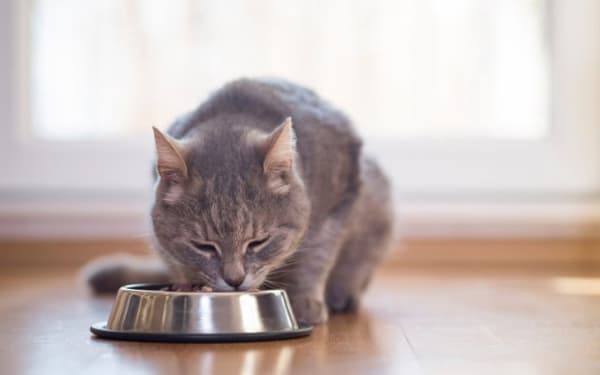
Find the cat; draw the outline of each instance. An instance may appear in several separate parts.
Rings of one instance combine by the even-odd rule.
[[[393,224],[388,180],[376,163],[362,153],[362,143],[347,117],[307,88],[279,79],[239,79],[225,85],[195,110],[177,119],[165,134],[154,127],[156,152],[154,200],[151,210],[154,248],[163,262],[159,264],[113,259],[95,262],[87,271],[89,285],[97,292],[115,291],[122,284],[134,282],[172,282],[183,285],[198,284],[222,291],[282,288],[286,290],[298,321],[313,324],[326,322],[330,313],[354,311],[390,241]]]

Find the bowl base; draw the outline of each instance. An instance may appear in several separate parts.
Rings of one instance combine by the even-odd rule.
[[[302,325],[296,330],[265,332],[243,333],[213,333],[209,334],[187,333],[149,333],[126,331],[117,331],[106,328],[106,322],[99,322],[94,324],[90,327],[90,331],[95,335],[101,338],[109,339],[135,341],[170,342],[245,342],[275,340],[288,339],[309,336],[313,329],[313,326]]]

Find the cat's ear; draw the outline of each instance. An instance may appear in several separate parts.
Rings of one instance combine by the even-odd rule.
[[[280,193],[287,192],[289,185],[289,179],[294,167],[294,162],[296,151],[296,138],[292,123],[291,117],[287,117],[281,125],[280,125],[268,135],[266,143],[267,149],[263,163],[263,170],[265,175],[269,179],[268,186],[273,190]]]
[[[178,182],[188,177],[188,172],[184,157],[185,151],[183,145],[173,138],[168,135],[163,133],[155,127],[153,127],[157,158],[157,170],[160,177],[170,182]]]

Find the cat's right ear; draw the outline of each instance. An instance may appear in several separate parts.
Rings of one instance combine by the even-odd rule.
[[[168,135],[163,133],[155,127],[153,127],[157,158],[157,171],[161,178],[172,183],[177,183],[188,177],[188,172],[184,157],[185,151],[183,145],[173,138]]]

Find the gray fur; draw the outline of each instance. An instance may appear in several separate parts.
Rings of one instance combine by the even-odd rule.
[[[167,266],[172,280],[178,283],[206,284],[217,290],[231,290],[236,287],[225,280],[241,282],[237,289],[282,287],[287,290],[298,320],[316,324],[325,321],[329,312],[355,310],[376,265],[381,259],[390,237],[392,220],[388,182],[375,163],[362,154],[360,141],[346,116],[322,100],[310,90],[285,81],[241,79],[227,84],[194,111],[178,119],[167,131],[170,136],[184,143],[188,176],[175,187],[167,178],[157,178],[152,217],[155,248]],[[273,132],[290,115],[297,140],[296,156],[291,171],[277,172],[286,188],[283,193],[271,190],[263,165],[267,145],[259,141]],[[193,241],[217,243],[220,255],[194,248]],[[269,236],[269,240],[256,252],[244,248],[249,240]],[[102,284],[97,275],[89,279],[98,290]]]

